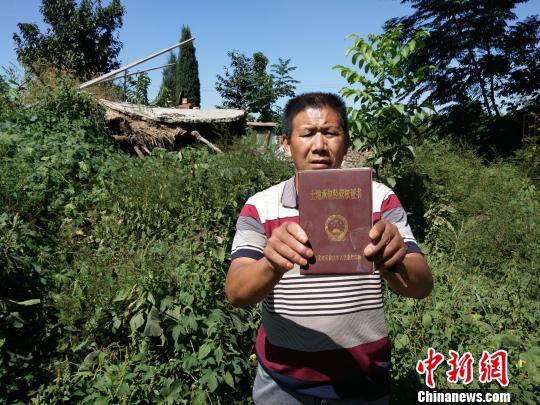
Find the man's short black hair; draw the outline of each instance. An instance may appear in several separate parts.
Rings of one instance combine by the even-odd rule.
[[[289,100],[286,105],[283,112],[283,131],[286,138],[290,139],[292,132],[292,123],[295,116],[299,113],[308,108],[330,108],[339,114],[341,127],[349,142],[348,129],[347,113],[345,104],[343,100],[339,95],[332,93],[312,92],[299,95]]]

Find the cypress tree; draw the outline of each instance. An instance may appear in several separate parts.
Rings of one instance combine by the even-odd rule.
[[[193,106],[200,106],[200,84],[198,70],[198,63],[195,54],[195,48],[192,41],[180,47],[179,55],[176,72],[176,93],[175,91],[176,100],[181,102],[180,98],[187,98],[189,103]],[[184,41],[192,37],[188,26],[182,26],[181,35],[181,41]]]
[[[156,99],[154,103],[155,105],[163,107],[170,107],[176,105],[176,78],[177,58],[175,53],[171,52],[168,59],[167,64],[171,64],[173,66],[168,66],[163,69],[162,74],[162,83]]]

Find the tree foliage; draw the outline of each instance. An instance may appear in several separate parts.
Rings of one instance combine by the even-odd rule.
[[[370,163],[380,178],[383,174],[382,167],[386,168],[386,180],[392,187],[404,159],[413,155],[412,140],[413,135],[417,134],[422,121],[433,108],[426,100],[421,101],[410,96],[417,85],[433,67],[429,66],[420,66],[413,69],[407,69],[407,62],[423,45],[428,33],[424,31],[418,31],[409,40],[404,40],[400,26],[390,29],[381,35],[370,34],[367,41],[353,34],[354,45],[346,51],[351,56],[354,67],[336,66],[349,84],[340,91],[343,96],[351,99],[358,106],[349,108],[350,128],[350,135],[354,149],[370,151]]]
[[[195,48],[192,41],[180,47],[176,71],[176,93],[175,91],[176,100],[181,102],[181,98],[187,98],[189,103],[193,106],[200,106],[200,83],[198,69],[198,64],[195,53]],[[182,26],[181,33],[181,42],[182,42],[192,37],[190,30],[188,26]]]
[[[14,33],[14,38],[18,60],[26,68],[35,73],[38,65],[42,63],[48,66],[67,68],[79,78],[85,79],[99,72],[107,72],[118,67],[117,57],[122,45],[116,32],[122,25],[122,20],[124,9],[119,0],[113,0],[106,6],[102,6],[101,0],[82,0],[79,5],[75,0],[43,0],[40,10],[44,20],[50,27],[43,34],[35,23],[18,23],[20,34]]]
[[[176,74],[177,58],[175,53],[171,52],[168,59],[167,64],[173,66],[168,66],[163,69],[162,76],[162,83],[159,90],[158,95],[154,103],[155,105],[164,107],[173,106],[176,102]]]
[[[268,58],[261,52],[255,52],[251,58],[236,51],[232,51],[227,53],[231,60],[230,66],[225,68],[224,76],[217,75],[216,88],[223,100],[223,107],[242,109],[249,114],[258,114],[261,121],[279,120],[280,110],[275,104],[279,98],[294,96],[295,85],[299,82],[290,75],[297,68],[290,65],[290,59],[278,59],[278,63],[270,65],[270,72],[267,72]]]
[[[146,72],[142,72],[137,74],[133,76],[129,76],[127,80],[127,88],[125,96],[127,102],[137,104],[149,105],[148,94],[148,88],[150,84],[150,78]]]
[[[415,11],[411,16],[389,20],[386,24],[387,29],[400,23],[411,38],[417,30],[428,30],[431,35],[426,40],[426,46],[411,59],[411,67],[434,65],[439,69],[430,72],[424,81],[419,82],[415,93],[417,97],[426,92],[430,92],[429,99],[435,104],[458,103],[464,105],[472,101],[480,100],[484,110],[489,116],[500,116],[502,107],[506,104],[518,105],[529,99],[539,98],[540,92],[540,76],[538,60],[540,59],[540,21],[537,16],[532,16],[512,26],[508,24],[517,18],[513,11],[514,6],[527,0],[494,1],[484,0],[456,1],[438,0],[403,0],[410,2]]]

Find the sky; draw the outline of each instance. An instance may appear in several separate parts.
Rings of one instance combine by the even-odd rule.
[[[408,4],[402,4],[397,0],[278,0],[270,1],[244,0],[216,1],[155,0],[151,1],[121,0],[126,10],[119,38],[124,45],[118,59],[124,65],[179,42],[181,25],[189,25],[194,38],[201,85],[201,108],[212,108],[222,102],[215,88],[216,74],[222,74],[230,61],[227,52],[234,50],[250,55],[258,51],[262,52],[269,58],[270,64],[278,62],[278,58],[291,59],[291,65],[298,67],[292,74],[299,82],[295,92],[320,91],[338,92],[345,82],[332,66],[350,64],[344,52],[353,42],[344,38],[353,32],[365,38],[368,33],[381,33],[383,24],[388,18],[409,15],[411,10]],[[11,64],[18,66],[12,37],[19,22],[35,23],[44,28],[39,9],[41,0],[24,0],[18,1],[0,0],[2,12],[0,16],[0,66],[7,67]],[[540,0],[531,0],[516,7],[515,11],[519,19],[540,12]],[[149,95],[151,99],[157,94],[161,81],[161,71],[157,70],[149,73],[151,80]],[[167,53],[140,65],[129,72],[160,66],[167,63]],[[103,0],[103,4],[108,4],[108,0]]]

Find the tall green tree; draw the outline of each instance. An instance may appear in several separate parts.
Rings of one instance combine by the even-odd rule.
[[[512,26],[509,24],[517,18],[513,10],[516,5],[528,0],[509,0],[503,1],[481,0],[402,0],[411,4],[415,12],[407,17],[393,19],[386,22],[386,28],[401,24],[410,35],[419,30],[428,30],[431,35],[426,40],[426,45],[411,62],[411,66],[435,65],[438,69],[429,73],[425,80],[421,81],[416,90],[417,97],[429,91],[429,100],[438,105],[453,103],[464,105],[479,100],[488,116],[500,116],[502,107],[506,104],[518,104],[528,99],[538,98],[540,90],[540,78],[538,65],[540,44],[540,23],[537,16],[533,16]]]
[[[346,51],[351,57],[354,67],[336,66],[348,83],[341,91],[344,97],[351,99],[352,107],[349,107],[350,135],[354,149],[368,151],[369,163],[379,178],[384,177],[386,182],[393,187],[400,174],[403,162],[414,156],[412,144],[413,137],[419,133],[419,127],[433,108],[425,99],[419,100],[410,97],[416,86],[434,67],[426,66],[409,69],[407,63],[423,46],[428,34],[425,30],[416,32],[411,39],[404,39],[401,27],[396,26],[379,35],[370,34],[367,40],[354,35],[354,45]]]
[[[200,83],[198,69],[198,64],[195,53],[195,48],[192,41],[180,47],[176,73],[176,100],[181,102],[180,98],[187,98],[189,103],[193,106],[200,106]],[[186,40],[192,37],[188,26],[182,26],[181,33],[181,42]]]
[[[99,72],[106,72],[119,67],[117,58],[122,45],[118,38],[117,30],[122,26],[124,9],[119,0],[113,0],[106,6],[102,6],[101,0],[82,0],[78,3],[74,0],[42,0],[40,10],[44,20],[48,25],[47,31],[43,34],[35,23],[18,23],[19,33],[13,34],[18,60],[30,72],[35,73],[41,64],[65,68],[71,71],[79,78],[86,79]]]
[[[175,105],[176,101],[176,76],[177,58],[175,53],[171,52],[168,59],[167,64],[171,65],[164,68],[162,72],[162,83],[159,90],[158,94],[154,103],[155,105],[163,107],[169,107]]]
[[[275,103],[279,98],[294,96],[295,85],[299,82],[290,75],[297,68],[290,65],[290,59],[278,59],[278,63],[270,65],[270,72],[267,71],[269,60],[262,52],[256,52],[250,57],[236,51],[232,51],[227,53],[231,60],[230,66],[225,68],[224,76],[217,75],[216,88],[223,100],[223,107],[242,109],[249,114],[257,114],[260,121],[267,121],[278,120],[280,115],[280,109]]]

